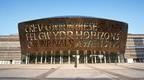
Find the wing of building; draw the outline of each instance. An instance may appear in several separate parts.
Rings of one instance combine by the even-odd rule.
[[[20,64],[21,62],[21,51],[20,47],[19,36],[17,35],[0,35],[0,64]]]
[[[21,51],[19,37],[18,35],[0,35],[0,64],[21,64],[22,60],[21,62]],[[144,61],[144,34],[128,34],[127,36],[127,40],[125,54],[125,62],[128,63],[143,63]],[[98,59],[91,60],[95,62],[93,63],[100,63],[97,61],[96,60],[100,59],[96,57],[98,56],[94,56]],[[65,58],[67,57],[63,56],[61,57]],[[104,60],[101,62],[104,63]],[[57,58],[57,57],[58,56],[54,57]],[[46,59],[49,60],[51,59]]]
[[[129,63],[144,62],[144,34],[128,34],[126,46],[125,57],[126,58],[128,63]]]

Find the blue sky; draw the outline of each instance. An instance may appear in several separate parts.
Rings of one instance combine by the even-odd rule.
[[[130,33],[139,34],[144,34],[144,0],[0,0],[0,35],[6,35],[18,33],[17,25],[19,22],[37,19],[50,17],[59,16],[77,15],[84,16],[89,16],[94,17],[111,19],[125,22],[129,24],[129,28],[128,32]]]

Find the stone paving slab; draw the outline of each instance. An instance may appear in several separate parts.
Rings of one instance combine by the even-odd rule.
[[[25,70],[17,69],[13,69],[11,70],[4,70],[0,71],[0,78],[5,77],[9,77],[13,78],[16,77],[21,78],[19,77],[24,78],[33,78],[39,75],[48,71],[49,70]]]
[[[65,79],[72,80],[76,79],[77,80],[78,79],[79,80],[83,79],[81,80],[87,80],[92,79],[90,80],[97,79],[107,79],[118,78],[118,77],[104,72],[98,71],[95,70],[86,66],[81,64],[80,66],[79,64],[77,68],[74,67],[74,65],[62,65],[60,69],[59,69],[53,73],[47,76],[46,77],[46,78],[51,79]]]
[[[124,69],[126,70],[109,70],[107,71],[111,72],[125,76],[133,78],[144,78],[144,71],[130,70]]]
[[[90,69],[92,70],[87,69],[83,70],[85,69],[66,69],[68,70],[62,69],[60,69],[51,74],[46,77],[47,78],[64,78],[71,79],[84,78],[82,79],[87,78],[91,79],[102,78],[106,78],[108,79],[111,78],[109,79],[113,78],[117,78],[117,76],[115,76],[102,72],[94,70]]]
[[[144,69],[144,64],[140,63],[142,64],[138,63],[134,63],[136,64],[117,64],[122,67],[126,67],[138,69]]]
[[[104,68],[96,65],[89,65],[93,67],[93,69],[99,69],[103,71],[104,72],[110,73],[115,75],[119,75],[117,76],[122,78],[123,77],[128,79],[129,80],[144,80],[144,70],[142,68],[143,65],[139,64],[138,63],[139,67],[135,67],[134,69],[130,67],[133,66],[134,66],[134,64],[128,65],[130,64],[126,65],[128,64],[123,64],[123,66],[119,65],[108,64],[107,67],[108,68]],[[112,67],[114,69],[111,69]],[[111,68],[109,68],[110,66]],[[136,68],[138,69],[135,69]]]
[[[39,64],[33,65],[35,64],[26,65],[20,64],[22,65],[0,65],[0,80],[144,80],[144,64],[79,64],[77,68],[74,67],[74,64],[43,64]],[[137,68],[139,69],[134,69]]]
[[[120,79],[116,79],[106,78],[49,78],[44,80],[118,80]]]
[[[0,78],[0,80],[30,80],[32,79],[22,78]]]

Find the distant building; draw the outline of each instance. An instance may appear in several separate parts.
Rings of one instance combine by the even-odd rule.
[[[0,35],[0,64],[20,64],[21,62],[21,52],[19,39],[18,35]]]
[[[127,38],[127,42],[126,46],[125,57],[128,63],[137,63],[138,62],[139,63],[144,62],[144,34],[129,34]]]
[[[17,35],[0,35],[0,64],[21,64],[21,51],[20,47],[19,36]],[[127,39],[127,41],[125,53],[125,62],[128,63],[143,63],[144,61],[144,34],[128,34]]]

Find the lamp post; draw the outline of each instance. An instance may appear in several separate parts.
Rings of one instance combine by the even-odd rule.
[[[79,59],[80,55],[79,54],[79,50],[76,50],[76,55],[73,55],[74,58],[75,56],[75,62],[74,66],[76,69],[79,62]]]

